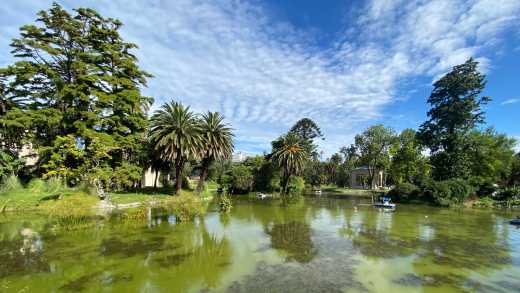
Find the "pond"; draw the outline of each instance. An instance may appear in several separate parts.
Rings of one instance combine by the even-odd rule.
[[[176,224],[174,215],[158,215],[143,221],[124,221],[110,220],[100,221],[93,227],[68,231],[57,231],[44,217],[25,215],[0,216],[0,291],[15,292],[193,292],[453,292],[467,291],[488,292],[520,292],[520,230],[505,221],[513,215],[495,211],[446,209],[413,205],[399,205],[395,213],[381,212],[371,207],[366,200],[357,198],[339,199],[323,195],[319,197],[305,197],[286,207],[273,200],[237,200],[230,214],[220,214],[211,208],[206,216],[188,224]]]

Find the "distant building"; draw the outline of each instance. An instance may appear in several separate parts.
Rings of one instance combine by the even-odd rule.
[[[240,151],[238,151],[232,155],[232,162],[236,163],[243,162],[248,156],[244,153]]]
[[[379,170],[375,170],[375,175],[373,179],[372,184],[369,183],[370,179],[369,167],[360,167],[351,171],[350,176],[350,186],[353,188],[359,189],[380,188],[385,187],[385,175],[383,171]]]

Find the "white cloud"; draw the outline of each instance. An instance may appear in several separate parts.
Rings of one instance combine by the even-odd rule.
[[[508,99],[500,103],[501,105],[505,105],[514,104],[520,102],[520,99],[512,98],[514,99]]]
[[[172,98],[178,99],[192,106],[196,111],[219,110],[226,116],[237,130],[237,139],[246,151],[257,151],[262,148],[269,148],[269,140],[276,137],[298,119],[305,116],[315,119],[325,132],[327,139],[323,145],[328,153],[335,151],[339,146],[350,143],[354,133],[373,119],[380,117],[384,107],[401,98],[396,89],[400,82],[412,77],[423,75],[435,77],[471,56],[475,56],[488,63],[488,59],[480,53],[484,47],[498,44],[501,30],[518,24],[520,0],[468,0],[396,1],[372,0],[358,19],[345,28],[345,36],[329,50],[316,48],[305,33],[280,20],[273,20],[264,9],[242,1],[152,1],[148,2],[122,1],[62,1],[66,7],[91,6],[102,14],[121,19],[125,25],[122,30],[123,36],[140,46],[137,54],[143,67],[154,75],[144,93],[155,96],[157,105]],[[50,1],[25,1],[10,2],[0,6],[0,14],[9,16],[0,21],[0,49],[6,53],[8,39],[17,36],[16,28],[34,20],[36,11],[50,6]],[[6,54],[0,54],[0,65],[10,62]]]

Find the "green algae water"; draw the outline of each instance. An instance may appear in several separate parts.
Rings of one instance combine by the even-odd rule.
[[[520,292],[520,229],[506,223],[512,214],[494,211],[445,209],[412,205],[399,205],[395,213],[382,212],[372,208],[363,198],[335,199],[324,195],[320,197],[305,197],[285,207],[275,200],[236,200],[230,214],[219,214],[214,207],[204,216],[191,223],[176,223],[174,215],[152,215],[150,219],[138,221],[101,220],[91,227],[66,231],[55,229],[53,223],[43,216],[26,214],[20,215],[0,215],[0,292],[320,292]]]

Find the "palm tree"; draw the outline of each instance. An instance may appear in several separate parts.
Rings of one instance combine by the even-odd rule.
[[[295,175],[301,172],[305,163],[309,156],[308,152],[305,147],[304,143],[300,137],[294,133],[291,132],[281,137],[277,140],[273,142],[273,152],[271,156],[272,161],[277,165],[282,168],[282,193],[286,194],[287,192],[290,176]]]
[[[225,160],[229,159],[233,151],[234,146],[233,143],[233,136],[232,129],[224,122],[224,118],[219,112],[208,112],[202,116],[201,127],[201,134],[204,148],[203,148],[201,156],[202,158],[200,179],[197,188],[197,192],[201,192],[211,164],[217,160]]]
[[[189,107],[185,107],[181,104],[173,101],[163,105],[160,109],[155,112],[151,119],[150,139],[154,147],[160,154],[165,161],[172,162],[175,168],[175,194],[179,194],[182,184],[182,171],[185,164],[188,160],[196,158],[199,153],[202,146],[201,142],[200,125],[196,115],[190,111]]]

